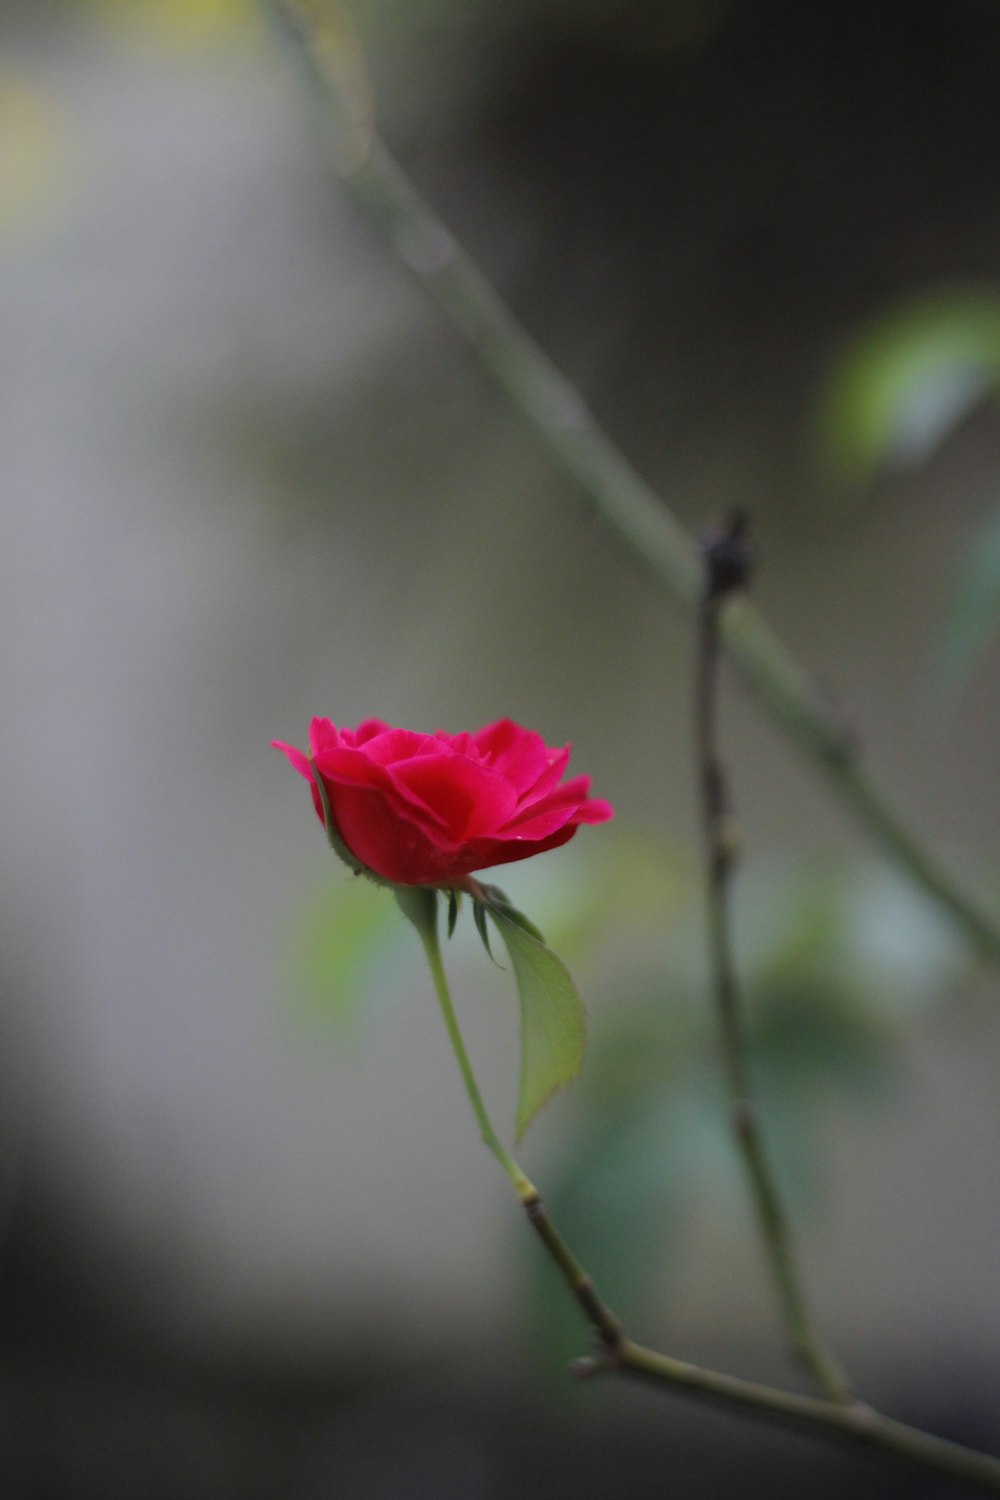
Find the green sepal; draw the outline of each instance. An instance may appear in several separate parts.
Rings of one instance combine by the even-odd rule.
[[[584,1007],[568,970],[521,914],[495,900],[487,907],[508,951],[517,985],[521,1012],[521,1063],[515,1133],[520,1140],[526,1127],[555,1091],[569,1084],[578,1074],[584,1054],[586,1035]]]
[[[499,913],[539,943],[545,946],[545,939],[540,930],[530,921],[524,913],[510,905],[505,903],[494,906],[493,910]]]
[[[486,919],[486,906],[480,899],[473,899],[473,912],[475,925],[487,954],[493,963],[500,967],[492,951]]]
[[[460,895],[454,888],[448,891],[448,911],[447,934],[449,939],[453,936],[457,922],[460,908]]]
[[[422,938],[433,939],[436,930],[437,912],[437,890],[427,886],[393,885],[393,889],[396,900],[402,912],[416,927]]]
[[[545,940],[543,934],[525,914],[517,909],[506,895],[499,887],[484,885],[479,887],[487,897],[486,904],[490,909],[500,912],[544,945]]]

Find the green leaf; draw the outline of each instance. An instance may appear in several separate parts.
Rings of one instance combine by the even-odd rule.
[[[576,1077],[582,1061],[586,1037],[584,1009],[572,979],[562,962],[536,937],[502,907],[490,905],[489,912],[505,944],[514,971],[521,1007],[521,1068],[516,1126],[518,1140],[531,1120],[556,1090],[567,1085]]]
[[[535,924],[531,922],[524,913],[520,911],[505,900],[500,900],[492,903],[492,909],[498,912],[540,943],[545,944],[544,936]]]
[[[851,478],[864,479],[883,461],[912,466],[925,460],[985,396],[1000,389],[1000,297],[993,288],[949,287],[896,307],[870,326],[844,351],[829,387],[825,419],[831,456]]]
[[[931,685],[939,701],[955,697],[985,651],[1000,619],[1000,513],[995,512],[984,527],[977,532],[959,571],[931,671]]]
[[[416,886],[394,885],[393,889],[396,901],[401,911],[415,926],[423,939],[436,941],[437,903],[437,890],[426,886]]]

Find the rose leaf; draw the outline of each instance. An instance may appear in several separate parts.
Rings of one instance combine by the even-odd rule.
[[[585,1045],[585,1012],[571,976],[559,958],[513,916],[493,905],[488,910],[507,948],[517,984],[521,1013],[521,1068],[515,1133],[519,1140],[530,1121],[555,1091],[569,1084],[579,1072]]]

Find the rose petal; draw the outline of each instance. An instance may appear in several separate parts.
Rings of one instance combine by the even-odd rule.
[[[570,756],[570,745],[559,749],[546,749],[547,762],[538,778],[532,786],[528,788],[521,800],[521,806],[524,810],[535,805],[553,789],[557,786],[567,766]]]
[[[546,837],[539,839],[525,839],[519,838],[474,840],[470,848],[476,862],[470,864],[467,873],[502,864],[517,861],[558,847],[566,843],[576,834],[578,824],[569,823]]]
[[[276,741],[271,741],[271,747],[277,749],[283,753],[294,768],[306,779],[311,782],[313,778],[311,764],[307,756],[295,747]]]
[[[332,812],[340,835],[358,861],[383,878],[401,884],[443,884],[454,875],[451,859],[455,849],[436,831],[432,832],[405,816],[377,789],[336,784],[333,791]],[[470,867],[459,870],[458,874],[468,873]]]
[[[343,747],[328,751],[316,759],[315,764],[327,784],[364,787],[376,790],[394,807],[399,809],[400,814],[444,829],[444,821],[439,813],[393,774],[396,768],[385,766],[369,758],[365,750]]]
[[[357,750],[372,762],[381,765],[388,765],[420,756],[433,756],[441,753],[441,746],[433,736],[403,729],[393,729],[389,728],[371,737]]]
[[[508,779],[519,795],[527,794],[546,771],[555,752],[549,751],[538,734],[521,728],[508,719],[503,719],[479,731],[473,738],[483,756],[494,770]]]
[[[353,733],[353,744],[358,747],[366,743],[373,738],[388,731],[390,726],[376,718],[370,718],[361,722]]]
[[[358,862],[395,883],[449,885],[476,870],[529,857],[567,842],[582,824],[601,822],[613,815],[609,803],[589,796],[589,779],[584,775],[562,783],[570,749],[547,747],[540,736],[504,718],[472,734],[423,734],[391,727],[377,719],[364,720],[356,729],[339,729],[328,719],[315,717],[309,729],[310,756],[282,742],[273,742],[309,783],[318,818],[324,818],[315,778],[321,779],[338,832]]]
[[[439,730],[435,732],[434,738],[437,743],[447,746],[453,753],[461,755],[478,762],[483,759],[473,736],[464,731],[451,736],[444,731]]]
[[[502,718],[477,730],[472,738],[482,753],[493,761],[518,741],[521,737],[530,732],[525,730],[508,718]]]
[[[447,751],[435,756],[417,758],[390,767],[390,774],[397,785],[402,785],[438,814],[455,843],[481,834],[496,832],[513,814],[517,805],[516,793],[508,781],[485,765]]]
[[[559,785],[538,801],[519,807],[517,814],[501,831],[515,833],[524,836],[533,836],[562,825],[587,799],[590,784],[589,777],[579,776]]]
[[[578,809],[577,817],[580,823],[588,825],[594,825],[614,818],[614,808],[606,799],[590,798]]]
[[[336,728],[329,719],[314,717],[310,723],[309,734],[310,749],[313,759],[325,751],[336,748],[343,742]]]

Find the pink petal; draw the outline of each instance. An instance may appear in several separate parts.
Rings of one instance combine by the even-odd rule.
[[[395,784],[403,786],[438,814],[454,842],[497,830],[515,812],[517,803],[516,793],[508,781],[485,766],[463,756],[447,753],[417,758],[391,766],[391,774]]]
[[[448,746],[453,753],[461,755],[478,762],[483,759],[474,737],[465,731],[451,736],[444,731],[438,730],[434,736],[435,740]]]
[[[535,805],[550,793],[559,783],[570,758],[570,745],[559,749],[546,749],[547,762],[538,778],[526,791],[521,800],[521,807],[524,811]]]
[[[583,824],[592,825],[613,819],[614,811],[612,804],[605,799],[593,798],[583,803],[578,810],[576,817],[579,822]]]
[[[314,717],[310,722],[309,737],[311,752],[314,759],[320,754],[330,749],[337,748],[342,742],[337,730],[329,719]]]
[[[395,814],[423,824],[433,833],[436,829],[438,837],[451,838],[445,819],[439,811],[397,774],[401,766],[424,763],[424,757],[385,766],[370,758],[366,750],[343,748],[325,753],[315,763],[329,787],[346,786],[366,787],[378,791]]]
[[[294,768],[306,779],[312,783],[313,777],[310,761],[301,751],[294,747],[277,741],[271,741],[271,747],[276,748],[283,753]]]
[[[433,756],[442,753],[440,743],[432,736],[409,730],[387,728],[365,740],[362,753],[372,762],[381,765],[386,765],[420,756]]]
[[[353,742],[354,746],[360,746],[376,736],[389,731],[389,726],[377,718],[370,718],[361,722],[353,733]]]
[[[334,789],[333,813],[339,833],[358,861],[384,878],[402,884],[439,884],[468,872],[468,867],[454,871],[454,847],[436,831],[408,818],[377,788],[337,784]]]
[[[550,765],[550,757],[557,752],[548,751],[541,737],[532,731],[523,730],[508,720],[502,720],[478,732],[474,738],[484,758],[499,773],[509,780],[519,795],[523,795],[530,791]]]
[[[563,845],[575,835],[577,828],[576,823],[569,823],[545,837],[538,839],[511,838],[507,839],[481,839],[473,842],[472,849],[476,862],[468,867],[470,872],[531,857]]]
[[[601,799],[587,799],[586,794],[589,787],[589,777],[579,777],[563,785],[542,804],[529,811],[530,816],[519,816],[502,830],[503,835],[532,840],[546,837],[567,824],[594,824],[613,818],[613,809],[609,803]]]
[[[523,735],[527,732],[508,718],[502,718],[479,729],[472,737],[481,752],[492,760],[506,751]]]
[[[579,776],[560,784],[545,796],[520,807],[517,813],[503,829],[503,833],[515,833],[522,836],[533,836],[543,827],[547,831],[563,824],[586,801],[590,783],[587,776]]]

